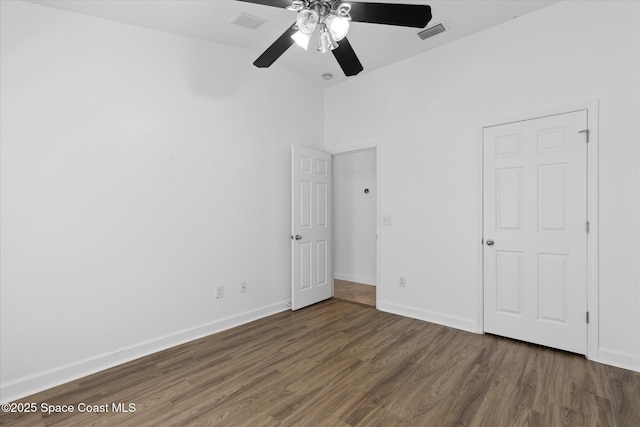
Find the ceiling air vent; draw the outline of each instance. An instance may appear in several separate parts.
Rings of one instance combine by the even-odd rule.
[[[241,13],[233,19],[230,23],[237,25],[254,30],[258,29],[260,27],[268,21],[245,13]]]
[[[432,37],[445,31],[447,31],[446,30],[445,26],[441,23],[436,25],[435,25],[424,30],[416,34],[423,40]]]

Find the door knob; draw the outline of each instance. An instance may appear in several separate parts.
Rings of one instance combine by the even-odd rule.
[[[489,246],[493,246],[494,244],[494,240],[490,239],[489,238],[486,242],[487,245]]]
[[[296,239],[294,240],[300,240],[302,239],[302,235],[297,235],[299,234],[295,235],[295,237],[293,236],[291,237]]]

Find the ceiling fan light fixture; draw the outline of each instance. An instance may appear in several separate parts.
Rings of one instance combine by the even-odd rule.
[[[362,1],[340,0],[237,0],[244,2],[289,9],[296,12],[296,22],[271,44],[253,63],[257,68],[268,68],[294,44],[298,44],[304,48],[308,48],[310,38],[314,38],[316,30],[318,30],[319,43],[318,50],[324,53],[331,51],[346,77],[358,75],[364,69],[346,36],[349,31],[350,21],[415,28],[425,28],[432,18],[431,7],[427,5],[396,3],[403,0],[396,0],[392,3],[386,3],[382,0]]]
[[[329,14],[326,18],[324,22],[329,30],[333,39],[337,42],[343,39],[347,34],[349,30],[349,20],[348,18],[332,14]]]
[[[311,34],[307,34],[300,32],[302,31],[298,31],[291,36],[291,37],[295,42],[298,46],[302,47],[304,50],[308,50],[308,47],[310,43],[311,38]]]
[[[320,29],[320,43],[317,50],[323,53],[326,53],[335,49],[339,47],[337,43],[332,37],[326,25],[322,22]]]
[[[304,9],[299,12],[296,21],[298,27],[300,32],[304,34],[311,35],[315,30],[319,22],[320,15],[314,10]]]

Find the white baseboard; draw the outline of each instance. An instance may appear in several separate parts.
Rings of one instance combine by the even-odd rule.
[[[348,281],[363,284],[369,285],[376,286],[376,277],[368,277],[348,274],[338,273],[334,273],[334,279]]]
[[[0,403],[11,402],[33,394],[104,370],[172,347],[232,328],[262,318],[290,309],[290,301],[285,301],[236,315],[160,337],[151,340],[86,359],[78,361],[11,381],[0,385]]]
[[[468,319],[420,309],[386,302],[380,302],[377,308],[382,311],[429,322],[470,332],[477,333],[477,326],[475,321]]]
[[[627,353],[605,348],[599,348],[598,351],[597,358],[591,359],[597,362],[633,371],[640,372],[640,357],[636,354]]]

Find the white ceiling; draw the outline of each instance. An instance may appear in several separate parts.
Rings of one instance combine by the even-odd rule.
[[[250,50],[258,56],[295,21],[295,12],[279,8],[236,1],[208,0],[31,0],[34,3],[143,27]],[[416,35],[421,29],[362,23],[352,23],[348,38],[364,67],[361,75],[413,56],[555,3],[559,0],[400,0],[384,0],[385,3],[429,4],[432,8],[433,18],[427,27],[440,23],[444,24],[448,31],[423,41]],[[306,52],[294,45],[272,66],[281,66],[324,88],[347,80],[332,54],[321,54],[311,47]],[[255,31],[229,23],[241,12],[269,21]],[[332,73],[335,77],[329,81],[323,80],[322,73]]]

